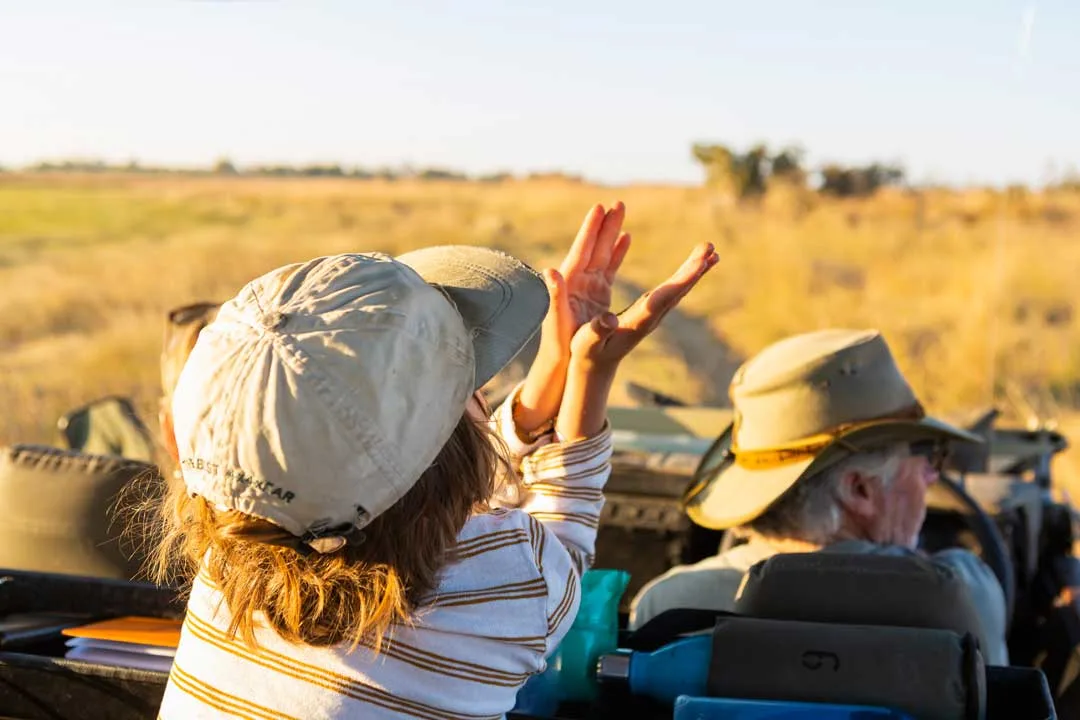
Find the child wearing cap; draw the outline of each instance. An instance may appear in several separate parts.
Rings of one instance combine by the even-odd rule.
[[[200,333],[172,394],[171,421],[181,476],[162,505],[157,579],[164,580],[178,563],[194,576],[181,640],[161,708],[161,718],[499,718],[513,707],[517,691],[561,641],[577,611],[579,574],[590,564],[612,449],[605,404],[618,365],[717,261],[711,245],[698,246],[674,275],[617,317],[609,312],[612,282],[630,243],[622,229],[622,204],[610,210],[592,208],[560,271],[540,275],[504,253],[475,247],[434,247],[399,256],[343,254],[279,268],[247,284]],[[489,420],[478,390],[507,364],[542,326],[540,349],[527,378]],[[518,474],[519,508],[491,508],[499,473]]]

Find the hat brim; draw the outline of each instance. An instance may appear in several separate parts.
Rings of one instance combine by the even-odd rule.
[[[725,430],[702,463],[702,470],[683,496],[683,507],[693,522],[708,529],[721,530],[744,524],[759,516],[803,477],[821,472],[850,454],[848,447],[874,448],[892,442],[913,442],[936,439],[976,443],[985,442],[981,436],[959,429],[933,418],[918,420],[893,420],[879,422],[856,429],[840,436],[815,457],[767,469],[748,469],[736,464],[728,452],[731,446],[732,426]],[[708,467],[711,458],[714,467]]]
[[[161,359],[161,378],[163,393],[166,397],[170,397],[176,385],[184,365],[194,346],[200,332],[214,320],[220,308],[220,304],[213,302],[200,302],[171,309],[167,315]]]
[[[537,333],[550,304],[546,284],[537,272],[516,258],[495,249],[472,246],[436,246],[408,252],[394,259],[410,267],[426,282],[442,290],[455,305],[473,339],[475,362],[474,388],[478,390],[509,364]]]

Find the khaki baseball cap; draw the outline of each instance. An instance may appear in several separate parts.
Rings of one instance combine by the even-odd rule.
[[[878,331],[831,329],[793,336],[771,345],[740,367],[729,386],[735,417],[706,456],[682,501],[693,522],[712,529],[727,529],[754,520],[801,479],[819,473],[850,454],[892,443],[936,439],[980,443],[984,439],[927,416],[899,369],[884,338]]]
[[[182,475],[188,489],[216,505],[266,519],[307,540],[347,534],[363,527],[398,501],[432,464],[463,415],[469,395],[507,364],[538,330],[548,306],[547,290],[539,274],[509,255],[485,248],[442,246],[394,258],[383,254],[343,254],[281,267],[247,284],[201,332],[182,370],[173,398],[174,424]]]

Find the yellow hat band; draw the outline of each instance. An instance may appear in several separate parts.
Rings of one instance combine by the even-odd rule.
[[[739,424],[737,419],[733,431],[733,440],[730,452],[738,466],[750,470],[766,470],[793,464],[814,458],[831,445],[837,443],[843,444],[843,437],[855,431],[881,424],[901,420],[919,420],[925,418],[925,412],[919,402],[895,412],[872,419],[844,424],[825,432],[790,443],[762,449],[744,450],[738,448],[735,440],[738,434]],[[859,447],[845,446],[850,452],[858,452]]]

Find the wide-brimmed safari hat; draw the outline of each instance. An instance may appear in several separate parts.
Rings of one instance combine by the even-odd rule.
[[[184,365],[194,346],[200,332],[215,318],[220,307],[219,303],[205,301],[185,305],[170,310],[166,316],[160,366],[161,373],[162,393],[165,398],[171,397]]]
[[[171,406],[181,470],[187,489],[217,506],[271,520],[317,549],[340,547],[341,543],[313,543],[322,539],[343,540],[396,503],[432,464],[463,416],[469,396],[504,367],[538,330],[549,304],[545,283],[535,271],[506,253],[470,246],[444,246],[415,251],[395,258],[382,254],[342,254],[281,267],[247,284],[201,331],[178,379]]]
[[[727,529],[754,520],[801,479],[819,473],[849,455],[894,443],[927,440],[982,442],[982,438],[927,416],[899,369],[884,338],[878,331],[832,329],[793,336],[771,345],[738,369],[729,388],[735,418],[708,454],[682,501],[693,522],[712,529]]]

